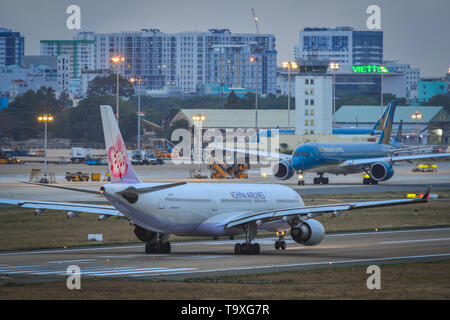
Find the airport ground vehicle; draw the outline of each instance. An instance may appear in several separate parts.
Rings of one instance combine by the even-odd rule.
[[[428,163],[429,164],[418,164],[417,167],[412,169],[412,172],[437,172],[437,166],[436,164],[432,164]]]
[[[39,214],[46,210],[65,211],[71,213],[68,217],[72,217],[74,212],[85,212],[99,215],[99,221],[111,216],[123,216],[135,227],[134,231],[138,239],[145,242],[145,253],[170,253],[171,247],[169,240],[170,234],[197,236],[231,236],[245,234],[245,242],[235,244],[234,250],[235,254],[260,254],[260,246],[255,240],[258,230],[278,232],[279,237],[275,244],[276,249],[286,249],[285,234],[289,231],[294,241],[305,246],[317,245],[324,239],[325,230],[322,224],[313,218],[325,214],[337,216],[343,211],[365,208],[422,203],[427,201],[430,189],[419,199],[401,199],[306,206],[301,197],[296,191],[284,185],[270,184],[206,183],[189,183],[184,182],[166,183],[143,183],[137,175],[130,161],[111,106],[101,106],[102,121],[105,134],[105,145],[116,161],[109,160],[111,183],[103,185],[99,191],[36,183],[38,185],[104,196],[112,205],[99,205],[42,201],[32,201],[13,199],[0,199],[0,203],[17,205],[35,209]]]
[[[77,147],[73,147],[71,153],[71,159],[72,163],[82,163],[86,161],[88,159],[93,157],[93,153],[92,149],[88,149]]]
[[[107,165],[107,163],[106,159],[102,158],[90,158],[85,161],[85,163],[88,165]]]
[[[209,165],[209,169],[212,171],[210,177],[213,179],[233,179],[235,178],[240,179],[242,178],[247,179],[248,175],[247,171],[250,165],[246,164],[237,164],[229,165],[222,161],[222,163],[215,161],[213,164]]]
[[[90,177],[88,173],[76,172],[77,173],[66,172],[66,174],[65,178],[67,181],[78,182],[85,182],[89,181]]]

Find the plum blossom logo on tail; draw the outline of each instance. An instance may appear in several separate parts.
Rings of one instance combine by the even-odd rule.
[[[108,155],[110,166],[111,173],[114,178],[118,178],[122,179],[127,174],[128,166],[128,156],[126,148],[122,140],[120,135],[117,135],[116,140],[114,145],[109,148]]]

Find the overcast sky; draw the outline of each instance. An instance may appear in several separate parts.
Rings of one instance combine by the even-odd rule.
[[[79,5],[81,9],[81,31],[109,32],[136,31],[142,28],[156,28],[167,33],[174,33],[182,31],[206,31],[210,28],[227,28],[236,33],[256,33],[251,8],[254,8],[259,19],[259,26],[261,33],[270,33],[276,36],[279,66],[283,60],[293,59],[293,47],[299,43],[299,30],[305,27],[338,26],[350,26],[365,30],[367,17],[366,10],[369,5],[375,4],[381,7],[381,26],[384,32],[384,60],[397,60],[421,68],[422,76],[444,76],[450,65],[450,0],[282,0],[0,0],[0,26],[21,32],[25,37],[25,55],[39,54],[39,41],[45,39],[71,39],[76,32],[66,28],[66,8],[71,4]]]

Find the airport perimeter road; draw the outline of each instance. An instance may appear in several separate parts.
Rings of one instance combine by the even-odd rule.
[[[328,235],[320,245],[312,247],[304,247],[288,239],[287,251],[274,250],[274,238],[257,239],[261,246],[261,255],[235,255],[233,251],[235,240],[215,240],[172,243],[172,253],[159,255],[145,254],[143,244],[118,246],[7,252],[0,253],[0,282],[28,281],[65,280],[67,266],[78,265],[81,269],[82,277],[142,279],[150,278],[159,279],[175,279],[236,274],[242,274],[351,265],[380,265],[386,263],[405,263],[419,261],[431,261],[450,258],[450,228],[439,228],[378,232],[360,232]]]

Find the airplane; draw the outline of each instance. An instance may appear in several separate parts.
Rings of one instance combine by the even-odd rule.
[[[67,217],[72,218],[82,212],[97,214],[100,220],[113,216],[125,217],[135,227],[134,232],[138,239],[145,242],[145,253],[171,253],[169,238],[171,234],[183,236],[232,236],[245,234],[245,242],[234,244],[234,254],[260,254],[260,246],[255,240],[258,231],[265,230],[279,233],[279,237],[275,244],[275,249],[286,249],[285,237],[288,231],[297,243],[307,246],[318,245],[324,238],[325,230],[322,224],[314,218],[324,214],[331,214],[334,218],[344,211],[377,207],[423,203],[427,201],[431,187],[421,198],[342,203],[323,205],[305,206],[301,196],[290,187],[274,184],[212,183],[145,183],[140,180],[133,168],[111,107],[100,105],[111,182],[101,186],[98,191],[62,186],[29,182],[23,183],[92,194],[105,197],[111,205],[98,205],[62,202],[0,199],[0,203],[35,209],[36,216],[47,210],[67,211]]]
[[[381,132],[381,130],[383,130],[386,119],[389,113],[391,108],[391,104],[389,104],[384,111],[381,117],[377,121],[375,124],[372,129],[356,128],[333,128],[332,130],[332,134],[338,134],[343,135],[341,134],[362,135],[374,135]],[[393,112],[392,115],[393,117]]]
[[[261,157],[274,158],[278,159],[278,163],[273,168],[273,173],[274,177],[280,180],[286,180],[292,178],[297,172],[299,185],[304,185],[304,172],[315,172],[319,176],[314,178],[313,184],[329,184],[329,178],[324,176],[325,173],[336,174],[336,175],[343,174],[366,173],[369,177],[369,184],[378,184],[379,182],[388,180],[394,176],[394,172],[393,163],[400,161],[412,161],[410,160],[450,157],[450,153],[441,153],[406,155],[400,155],[402,153],[410,151],[412,147],[402,148],[393,148],[390,144],[392,129],[393,117],[397,103],[394,99],[389,105],[386,119],[378,141],[377,143],[369,142],[359,143],[355,142],[321,143],[306,143],[295,148],[292,155],[241,149],[229,148],[214,143],[216,148],[227,151],[232,151],[238,153],[253,154]]]

